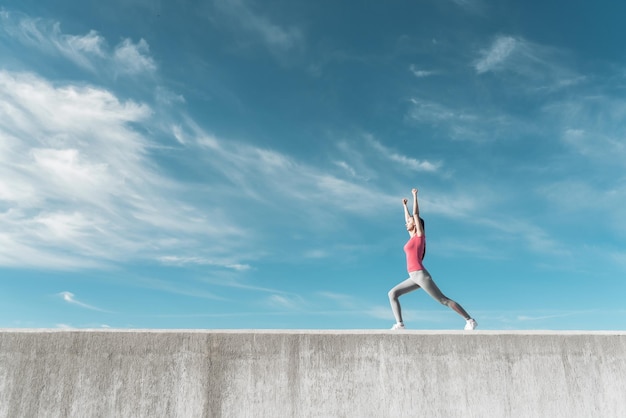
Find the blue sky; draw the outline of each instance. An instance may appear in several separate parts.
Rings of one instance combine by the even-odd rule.
[[[0,327],[50,328],[381,329],[394,324],[386,292],[407,276],[402,247],[407,239],[400,200],[418,186],[429,241],[425,264],[444,293],[462,304],[478,321],[480,329],[625,329],[626,213],[626,54],[623,48],[625,6],[613,2],[445,0],[371,2],[286,0],[124,1],[4,0],[0,5]],[[462,329],[464,320],[420,291],[401,297],[408,329]]]

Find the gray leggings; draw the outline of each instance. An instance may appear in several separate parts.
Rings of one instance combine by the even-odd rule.
[[[451,308],[466,319],[470,318],[469,314],[457,303],[444,295],[436,285],[428,271],[426,269],[418,271],[409,272],[409,278],[392,288],[388,294],[390,302],[397,323],[403,322],[401,313],[401,309],[399,301],[399,297],[412,291],[422,288],[434,299],[440,303]]]

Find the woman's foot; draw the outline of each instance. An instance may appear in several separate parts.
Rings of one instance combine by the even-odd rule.
[[[465,330],[474,330],[477,326],[478,325],[476,321],[472,318],[466,320]]]

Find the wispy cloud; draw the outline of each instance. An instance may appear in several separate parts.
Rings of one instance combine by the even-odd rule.
[[[612,261],[626,269],[626,251],[619,250],[621,251],[612,251],[609,253],[609,257],[613,260]]]
[[[142,38],[138,43],[134,43],[129,39],[125,39],[116,47],[113,53],[113,59],[116,65],[115,66],[116,71],[125,74],[136,74],[152,72],[156,70],[156,64],[149,54],[149,44]]]
[[[588,316],[590,317],[612,315],[622,315],[625,311],[622,309],[578,309],[574,310],[537,310],[539,311],[520,313],[515,315],[515,320],[522,322],[537,322],[560,318],[576,316]]]
[[[353,213],[374,215],[385,208],[385,204],[390,201],[390,196],[380,189],[369,187],[355,179],[330,174],[325,168],[311,165],[274,150],[257,147],[248,143],[220,139],[208,134],[195,123],[191,122],[184,127],[177,127],[179,141],[197,149],[197,156],[206,162],[205,166],[210,168],[220,178],[226,179],[242,195],[280,211],[282,206],[287,212],[306,213],[312,214],[323,208],[326,214]],[[366,191],[371,197],[365,200],[361,198]]]
[[[181,295],[194,298],[198,298],[212,300],[227,300],[227,298],[222,297],[217,294],[204,290],[203,286],[198,284],[200,282],[191,282],[184,280],[171,281],[147,277],[136,277],[135,283],[145,288],[166,292],[172,294]]]
[[[5,265],[80,266],[132,257],[161,256],[175,248],[179,251],[196,247],[198,241],[209,235],[215,239],[229,235],[237,235],[241,232],[221,215],[206,208],[202,211],[176,197],[184,194],[183,186],[161,174],[148,155],[151,142],[132,128],[131,124],[149,124],[151,109],[146,105],[129,101],[121,102],[109,91],[93,87],[66,85],[57,86],[35,75],[0,71],[1,116],[0,121],[0,198],[7,210],[0,213],[1,240],[4,244],[0,261]],[[204,246],[210,249],[227,248],[222,244],[208,244]],[[235,260],[224,262],[231,265],[241,264]],[[216,250],[215,258],[223,259]]]
[[[537,130],[534,124],[525,121],[500,109],[492,108],[482,108],[480,114],[473,108],[459,104],[450,105],[435,101],[414,97],[409,100],[409,105],[406,115],[406,121],[411,124],[427,125],[439,130],[450,139],[463,141],[484,142],[513,138],[523,134],[531,133]]]
[[[475,64],[475,69],[479,74],[490,71],[494,71],[502,68],[507,61],[514,52],[516,48],[521,48],[519,41],[510,36],[499,36],[488,49],[482,51],[480,59]]]
[[[350,177],[356,178],[357,176],[356,170],[349,164],[347,162],[343,161],[335,161],[334,163],[339,167],[349,174]]]
[[[239,271],[245,271],[251,269],[251,266],[247,264],[237,264],[239,263],[231,264],[226,261],[214,260],[202,257],[186,256],[188,257],[178,256],[162,256],[157,259],[165,264],[181,266],[186,265],[199,265],[218,266]]]
[[[346,309],[353,309],[358,307],[359,303],[353,295],[349,295],[332,292],[324,291],[316,293],[323,298],[331,301],[335,303],[340,307]]]
[[[475,13],[482,13],[485,9],[485,5],[483,0],[450,0],[455,4],[461,7],[470,12]]]
[[[33,18],[19,13],[3,11],[0,15],[0,35],[3,30],[5,34],[28,47],[33,47],[50,55],[56,55],[67,59],[79,66],[92,72],[109,71],[117,75],[133,75],[150,73],[156,71],[156,65],[153,59],[149,54],[149,46],[145,40],[141,39],[136,43],[129,39],[125,39],[112,49],[108,45],[105,39],[97,32],[93,30],[83,35],[75,35],[63,33],[59,22],[37,18]]]
[[[563,141],[582,154],[594,158],[604,159],[613,157],[622,161],[626,155],[626,145],[623,141],[622,137],[615,137],[607,136],[601,132],[590,132],[583,129],[566,129],[562,136]]]
[[[566,313],[562,313],[542,315],[537,315],[533,316],[529,315],[520,315],[515,318],[519,321],[542,321],[548,319],[561,318],[583,314],[579,312],[568,312]]]
[[[622,162],[626,156],[626,145],[623,139],[626,134],[626,101],[617,96],[595,92],[592,94],[582,93],[572,100],[558,100],[547,104],[542,107],[542,111],[555,123],[556,129],[560,130],[562,142],[576,152],[598,162],[609,163]]]
[[[302,46],[303,40],[303,35],[301,30],[295,25],[282,25],[275,22],[268,16],[255,11],[253,2],[244,0],[214,0],[215,7],[228,21],[235,24],[229,28],[237,27],[241,31],[247,34],[246,39],[247,42],[255,43],[260,42],[267,47],[269,51],[281,55],[291,51]]]
[[[319,259],[328,257],[332,255],[332,252],[327,249],[311,249],[313,250],[308,250],[304,252],[304,256],[307,258],[315,259]]]
[[[431,76],[437,73],[435,71],[425,70],[421,69],[415,65],[413,65],[413,64],[409,67],[411,72],[415,77],[419,78],[423,78]]]
[[[476,116],[451,109],[441,104],[434,102],[416,98],[411,98],[410,102],[412,106],[409,112],[409,117],[414,120],[419,122],[436,123],[452,120],[475,120]]]
[[[527,249],[540,254],[550,254],[554,256],[569,257],[573,255],[570,248],[564,245],[553,237],[544,229],[526,220],[512,219],[498,219],[495,217],[488,218],[482,217],[474,218],[474,222],[487,227],[493,230],[503,232],[503,239],[509,240],[512,239],[520,240],[525,244]]]
[[[492,73],[515,75],[524,78],[527,82],[533,82],[530,86],[526,84],[524,89],[546,89],[553,90],[581,83],[585,78],[572,69],[567,63],[569,59],[566,52],[553,47],[533,43],[521,37],[505,35],[499,35],[493,41],[489,47],[480,51],[479,58],[475,60],[473,65],[477,74]]]
[[[626,203],[626,187],[623,168],[623,163],[626,158],[626,101],[612,95],[594,92],[594,94],[582,94],[571,100],[559,100],[544,106],[542,110],[554,125],[553,129],[564,150],[562,157],[564,165],[576,164],[577,167],[593,167],[591,176],[589,168],[576,170],[565,179],[547,181],[536,191],[563,214],[578,214],[580,222],[588,222],[582,213],[593,218],[598,227],[623,233],[626,229],[626,212],[621,209]],[[552,169],[562,170],[557,160]]]
[[[103,312],[110,312],[103,309],[87,304],[76,299],[74,294],[70,292],[66,291],[62,292],[61,292],[57,295],[59,296],[66,302],[86,309],[98,311]]]
[[[586,178],[547,182],[537,189],[537,194],[539,195],[561,214],[561,219],[570,218],[574,222],[587,224],[591,218],[597,232],[603,230],[624,234],[626,230],[626,212],[622,209],[626,203],[626,179],[620,177],[606,179],[597,184],[595,180]]]
[[[435,172],[441,167],[442,163],[440,162],[432,162],[424,160],[418,160],[398,153],[393,151],[375,139],[371,135],[367,135],[366,138],[367,142],[381,155],[393,162],[397,163],[404,167],[414,171]]]
[[[273,308],[285,309],[290,310],[299,310],[303,309],[306,304],[302,298],[298,297],[290,297],[283,295],[279,295],[275,294],[268,297],[266,301],[267,305]]]

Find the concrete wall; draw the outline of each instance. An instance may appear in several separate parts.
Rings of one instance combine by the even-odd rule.
[[[416,417],[626,417],[626,333],[527,332],[321,331],[119,331],[0,330],[0,417]]]

